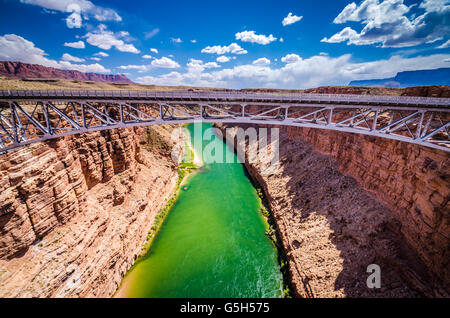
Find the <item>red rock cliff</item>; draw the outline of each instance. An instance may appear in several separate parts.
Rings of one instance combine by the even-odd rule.
[[[147,141],[149,134],[158,134],[160,141],[170,143],[170,132],[163,127],[149,129],[139,128],[98,132],[64,138],[47,143],[37,143],[0,156],[0,297],[105,297],[112,296],[125,273],[131,266],[139,253],[156,214],[164,204],[164,199],[172,193],[178,177],[174,165],[166,153],[150,146]]]
[[[106,82],[129,83],[134,83],[124,75],[120,74],[115,75],[111,75],[91,73],[84,73],[73,70],[63,70],[35,64],[29,64],[17,62],[0,61],[0,76],[23,78],[55,78],[76,80],[89,81]]]

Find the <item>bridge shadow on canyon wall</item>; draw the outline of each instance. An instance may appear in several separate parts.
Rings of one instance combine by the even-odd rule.
[[[248,165],[249,171],[265,189],[281,234],[289,262],[293,285],[298,296],[307,297],[419,297],[431,294],[431,289],[428,285],[429,278],[425,267],[408,245],[400,233],[400,222],[393,217],[393,213],[359,185],[356,180],[339,172],[337,164],[327,156],[315,152],[310,144],[299,139],[290,140],[286,130],[280,129],[280,168],[275,174],[267,176],[258,176],[259,164]],[[378,264],[381,269],[381,289],[369,289],[366,282],[369,275],[366,268],[371,264]]]

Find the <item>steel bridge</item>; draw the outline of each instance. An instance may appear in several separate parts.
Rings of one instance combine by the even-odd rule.
[[[295,93],[251,93],[236,91],[173,91],[169,92],[153,91],[128,91],[66,90],[62,91],[24,90],[2,90],[0,94],[0,153],[33,143],[70,135],[108,129],[165,124],[179,124],[195,122],[213,122],[282,125],[325,129],[362,134],[408,142],[450,152],[450,98],[433,98],[363,95],[313,94]]]

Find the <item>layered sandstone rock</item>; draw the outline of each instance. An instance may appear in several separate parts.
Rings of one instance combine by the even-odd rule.
[[[146,139],[149,130],[142,128],[114,130],[69,137],[46,143],[41,143],[22,148],[0,157],[0,297],[105,297],[112,296],[126,271],[130,268],[141,249],[155,216],[175,187],[177,178],[175,166],[167,153],[148,146]],[[159,136],[162,142],[170,143],[170,130],[161,127],[150,129]]]
[[[9,77],[26,78],[54,78],[77,80],[87,81],[104,82],[127,83],[134,83],[124,75],[120,74],[114,75],[99,74],[93,73],[85,73],[73,70],[63,70],[35,64],[29,64],[20,62],[0,61],[0,75]]]
[[[387,206],[394,214],[400,225],[399,230],[437,279],[442,281],[444,285],[450,286],[450,184],[450,156],[446,152],[426,147],[422,147],[407,143],[362,135],[346,133],[337,133],[332,131],[287,127],[291,140],[300,139],[310,142],[315,150],[330,156],[336,161],[340,171],[355,178],[365,189],[371,192]]]

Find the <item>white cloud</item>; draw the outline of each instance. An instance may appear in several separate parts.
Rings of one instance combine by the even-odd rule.
[[[79,41],[75,42],[68,42],[64,43],[64,46],[74,48],[80,49],[84,49],[85,47],[85,43],[82,41]]]
[[[17,61],[26,63],[37,64],[43,65],[49,67],[58,67],[58,62],[51,60],[46,57],[47,55],[44,51],[39,48],[35,47],[34,43],[23,38],[23,37],[13,34],[7,34],[0,37],[0,60],[13,61]]]
[[[205,63],[201,60],[193,59],[191,58],[187,64],[188,71],[191,73],[198,72],[202,72],[206,69],[213,68],[219,68],[220,66],[215,62],[211,62]]]
[[[197,40],[194,39],[189,42],[196,44],[194,43],[197,43]]]
[[[66,19],[66,24],[68,28],[81,28],[82,24],[81,9],[79,5],[74,3],[70,4],[69,4],[66,10],[68,12],[72,12]]]
[[[78,64],[72,64],[68,61],[57,61],[47,58],[47,54],[41,49],[36,47],[33,42],[27,40],[20,36],[13,34],[7,34],[3,36],[0,36],[0,60],[15,61],[26,63],[44,65],[42,66],[52,67],[60,69],[64,69],[77,70],[83,72],[107,73],[111,72],[98,63],[88,65]]]
[[[171,38],[171,41],[174,43],[182,43],[183,41],[179,38]]]
[[[48,12],[52,12],[57,11],[67,13],[71,13],[66,19],[66,23],[69,28],[80,28],[82,25],[82,17],[88,20],[90,16],[99,21],[121,21],[122,19],[114,10],[94,5],[91,1],[85,0],[20,0],[20,2],[39,6],[49,10]]]
[[[447,41],[441,45],[436,48],[442,49],[447,48],[449,48],[450,46],[450,40]]]
[[[157,49],[155,48],[151,48],[150,51],[156,54],[158,54],[159,53]]]
[[[133,44],[128,44],[124,42],[121,38],[128,36],[128,32],[123,31],[116,33],[106,30],[106,25],[100,25],[98,29],[92,32],[87,33],[84,37],[85,37],[87,42],[92,45],[104,50],[108,50],[114,47],[118,50],[122,52],[127,52],[137,54],[141,52],[132,45]]]
[[[271,34],[268,36],[255,34],[255,31],[244,31],[235,34],[236,40],[240,40],[244,42],[257,43],[257,44],[266,45],[272,42],[277,40],[277,38],[276,38]]]
[[[285,26],[293,24],[299,21],[304,17],[302,16],[297,16],[292,14],[292,12],[290,12],[287,17],[284,18],[282,22],[282,25]]]
[[[287,55],[281,58],[281,61],[288,64],[293,63],[295,63],[301,61],[302,59],[299,55],[295,54],[287,54]]]
[[[347,44],[362,45],[380,44],[384,47],[405,47],[418,45],[426,43],[431,43],[442,39],[450,34],[450,25],[448,22],[450,18],[450,1],[446,0],[424,0],[419,6],[419,14],[411,13],[411,8],[417,5],[415,3],[410,6],[405,5],[402,0],[385,0],[381,2],[378,0],[365,0],[358,5],[351,3],[346,6],[334,20],[334,23],[339,24],[350,22],[359,22],[364,26],[362,30],[358,32],[350,27],[347,27],[329,38],[325,37],[320,41],[331,43],[347,42]]]
[[[253,65],[264,66],[268,65],[270,64],[270,60],[264,57],[262,58],[260,58],[252,62]]]
[[[160,31],[159,27],[152,30],[153,31],[148,32],[144,32],[145,39],[149,39],[152,38],[157,35]]]
[[[216,61],[221,63],[225,63],[230,61],[230,58],[226,56],[221,56],[217,57]]]
[[[96,56],[105,57],[109,57],[109,54],[108,54],[104,52],[100,52],[93,54]]]
[[[92,57],[89,59],[96,61],[101,61],[101,58],[96,57]]]
[[[172,72],[167,74],[166,74],[156,77],[152,76],[138,77],[137,80],[140,83],[144,84],[161,85],[178,85],[178,84],[183,82],[183,77],[180,73],[176,72]]]
[[[279,39],[280,42],[284,42],[284,39],[282,38]]]
[[[216,54],[221,55],[229,53],[234,54],[245,54],[249,53],[236,43],[233,43],[228,46],[207,46],[206,48],[202,49],[201,53],[203,53]]]
[[[73,56],[67,53],[64,53],[62,57],[63,60],[66,61],[76,62],[78,63],[86,61],[84,59]]]
[[[428,12],[441,12],[446,10],[445,6],[449,4],[449,0],[425,0],[421,3],[420,3],[419,7],[424,9]]]
[[[177,63],[178,62],[172,60],[172,59],[165,57],[163,57],[159,59],[154,59],[151,63],[152,66],[160,68],[177,68],[181,66]]]
[[[241,65],[226,69],[209,71],[189,70],[185,73],[174,72],[159,76],[152,76],[138,77],[137,82],[145,84],[178,85],[197,85],[213,87],[241,88],[250,87],[299,88],[307,88],[325,85],[347,85],[350,81],[358,79],[387,78],[395,76],[398,72],[418,69],[418,65],[423,69],[432,69],[449,66],[446,60],[450,60],[450,54],[439,54],[430,56],[407,58],[400,56],[393,56],[386,60],[377,60],[369,62],[356,63],[351,61],[351,55],[347,54],[334,58],[327,56],[318,55],[305,59],[296,59],[296,62],[288,63],[279,68],[273,68],[269,66],[251,65]]]
[[[142,73],[148,71],[150,67],[147,65],[122,65],[124,66],[120,66],[117,68],[124,70],[136,70]]]
[[[70,70],[76,70],[81,72],[92,73],[109,73],[112,71],[109,69],[107,69],[103,66],[97,63],[93,64],[86,65],[80,64],[71,64],[70,62],[66,61],[61,61],[60,63],[59,61],[60,68]]]
[[[143,55],[142,58],[147,59],[151,59],[154,58],[150,55]]]

